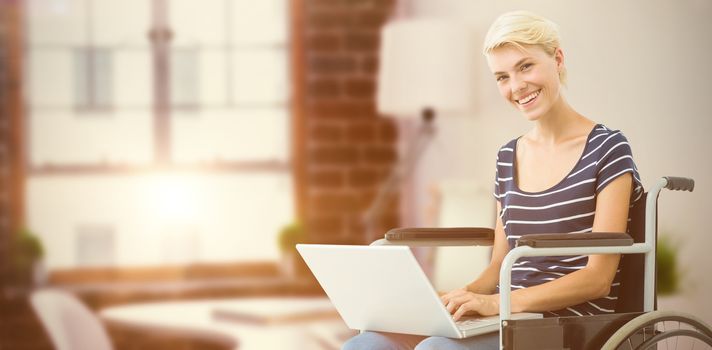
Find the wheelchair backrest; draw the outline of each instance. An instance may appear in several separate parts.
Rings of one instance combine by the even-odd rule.
[[[632,312],[643,312],[644,287],[644,267],[645,259],[643,254],[629,254],[623,255],[620,263],[621,283],[616,310],[617,313]],[[643,243],[645,240],[645,218],[647,193],[644,193],[631,209],[631,220],[629,224],[628,230],[635,243]],[[657,231],[655,235],[657,240]]]

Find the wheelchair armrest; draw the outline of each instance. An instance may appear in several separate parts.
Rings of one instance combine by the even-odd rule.
[[[625,233],[607,232],[593,232],[589,233],[559,234],[532,234],[524,236],[516,241],[516,246],[529,246],[535,248],[571,247],[601,247],[624,246],[631,246],[634,242],[631,236]]]
[[[375,241],[370,245],[397,245],[420,246],[463,246],[492,245],[494,240],[494,230],[490,228],[472,227],[455,227],[451,228],[398,228],[389,230],[382,239]]]

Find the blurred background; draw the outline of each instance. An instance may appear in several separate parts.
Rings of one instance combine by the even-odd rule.
[[[660,200],[659,232],[667,237],[677,286],[660,300],[660,307],[688,311],[712,323],[712,279],[708,278],[712,237],[706,232],[712,174],[708,140],[712,125],[708,97],[712,92],[712,42],[706,38],[712,31],[712,0],[595,1],[373,0],[0,0],[0,286],[0,349],[44,349],[52,347],[26,299],[34,289],[51,286],[73,293],[94,311],[137,302],[215,298],[320,296],[322,292],[290,247],[299,242],[366,244],[392,227],[454,224],[491,225],[494,219],[490,197],[495,153],[502,144],[523,133],[531,126],[502,100],[479,49],[488,25],[504,11],[527,8],[560,24],[569,82],[564,94],[580,113],[613,129],[621,129],[630,141],[645,187],[652,187],[661,175],[686,176],[697,180],[694,193],[662,193]],[[377,100],[381,29],[387,22],[429,19],[462,24],[471,40],[460,43],[471,54],[470,95],[467,111],[439,113],[431,145],[367,223],[363,215],[418,128],[418,118],[391,118],[378,111]],[[186,337],[151,340],[115,328],[111,334],[118,348],[202,348],[209,346]],[[453,192],[471,213],[449,208]],[[423,253],[426,270],[433,260]]]

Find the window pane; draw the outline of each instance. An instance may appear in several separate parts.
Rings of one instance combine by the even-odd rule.
[[[226,62],[227,56],[226,51],[212,50],[202,50],[198,53],[200,66],[198,71],[200,103],[204,106],[226,105],[229,99],[228,90],[228,82],[229,77],[227,74],[228,71]]]
[[[232,62],[233,66],[234,100],[237,103],[282,103],[286,101],[287,77],[286,66],[287,58],[284,50],[280,49],[270,50],[238,51],[234,53]]]
[[[152,84],[152,73],[150,52],[147,50],[133,50],[131,51],[121,51],[115,52],[113,72],[114,79],[115,103],[120,108],[140,108],[149,109],[152,104],[153,95]]]
[[[118,111],[108,114],[104,112],[87,112],[78,117],[72,111],[53,110],[49,111],[35,111],[29,121],[30,141],[30,160],[33,165],[92,164],[145,164],[151,160],[152,154],[152,139],[151,126],[152,122],[149,111]]]
[[[46,260],[50,268],[69,268],[79,266],[80,246],[76,244],[77,227],[85,227],[86,223],[99,222],[105,227],[112,227],[114,234],[115,264],[122,266],[151,265],[191,261],[200,262],[234,262],[277,259],[278,255],[276,236],[280,228],[292,220],[293,206],[291,197],[292,186],[289,174],[260,173],[254,174],[222,174],[183,175],[171,174],[123,176],[60,176],[32,178],[27,183],[28,213],[28,223],[39,235],[47,250]],[[108,237],[98,239],[100,245],[105,244]]]
[[[78,266],[110,266],[114,265],[115,255],[115,231],[112,225],[93,224],[89,225],[84,224],[77,227],[75,243],[76,245],[76,261]]]
[[[34,45],[55,45],[82,46],[87,44],[88,40],[87,34],[86,11],[86,1],[54,0],[50,1],[44,0],[29,0],[27,8],[29,21],[27,21],[28,41]]]
[[[199,1],[191,0],[168,0],[169,22],[174,29],[174,37],[172,43],[179,46],[186,45],[196,46],[197,45],[207,45],[211,46],[224,45],[226,41],[226,3],[234,0],[203,0]]]
[[[171,66],[171,76],[170,81],[171,87],[170,91],[171,95],[171,102],[174,107],[196,107],[198,103],[199,87],[200,87],[198,79],[199,75],[199,66],[197,50],[191,49],[172,49],[170,62]]]
[[[111,107],[112,105],[113,99],[111,87],[112,87],[113,69],[112,54],[111,50],[99,48],[93,49],[93,75],[93,93],[94,103],[96,107]]]
[[[286,28],[287,21],[286,12],[287,0],[237,0],[228,2],[231,7],[232,44],[277,43],[284,43],[286,40]]]
[[[75,98],[74,105],[81,109],[104,108],[110,107],[112,101],[111,84],[112,72],[111,55],[109,50],[96,48],[80,48],[74,50],[73,54],[74,58],[74,76]]]
[[[34,107],[43,108],[49,107],[58,108],[69,108],[74,106],[74,100],[72,85],[75,84],[72,67],[72,51],[67,49],[65,50],[33,50],[31,47],[28,51],[28,57],[29,63],[26,72],[29,80],[28,89],[28,96],[30,105]]]
[[[75,95],[74,105],[81,108],[88,108],[93,105],[92,90],[90,79],[90,77],[94,74],[89,72],[91,58],[89,57],[90,51],[85,48],[80,48],[73,50],[73,64],[74,97]]]
[[[148,33],[150,26],[151,16],[150,18],[152,1],[146,0],[86,0],[91,4],[90,19],[92,26],[91,37],[92,35],[93,45],[113,47],[117,46],[124,47],[148,47],[150,43],[148,39]]]
[[[265,108],[263,109],[237,109],[209,110],[197,112],[174,112],[173,131],[174,138],[173,149],[174,161],[181,163],[197,163],[227,161],[252,161],[269,160],[286,161],[287,157],[288,128],[286,110],[279,108]]]

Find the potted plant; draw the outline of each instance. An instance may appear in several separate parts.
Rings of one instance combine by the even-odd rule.
[[[297,221],[296,221],[282,227],[278,235],[278,244],[281,255],[281,267],[283,274],[289,277],[295,277],[297,268],[296,264],[298,263],[296,247],[296,244],[306,242],[306,233],[303,224]]]
[[[41,242],[35,233],[26,228],[21,228],[12,241],[13,243],[11,252],[11,279],[14,284],[22,286],[29,286],[42,284],[46,278],[44,267],[42,260],[44,256],[44,249]]]
[[[672,295],[678,292],[681,275],[678,266],[678,246],[672,242],[668,235],[659,235],[657,243],[656,257],[657,273],[657,291],[659,295]]]

